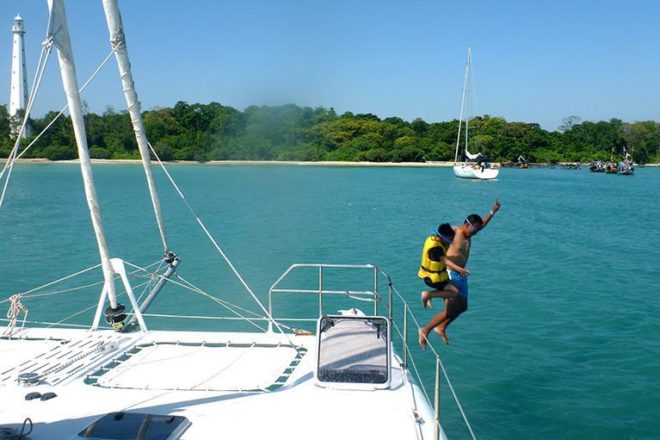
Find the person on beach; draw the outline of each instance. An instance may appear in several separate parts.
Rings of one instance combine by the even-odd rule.
[[[448,274],[449,280],[458,290],[458,295],[448,297],[431,292],[425,297],[429,300],[434,297],[441,297],[445,299],[445,311],[438,314],[425,326],[419,329],[419,342],[423,349],[426,349],[427,337],[431,330],[437,332],[445,343],[449,346],[449,341],[446,334],[446,327],[468,308],[468,279],[469,271],[465,269],[471,248],[471,239],[488,224],[494,215],[501,207],[500,200],[496,200],[489,214],[482,219],[478,214],[469,214],[463,224],[453,228],[454,234],[452,242],[446,252],[447,261],[464,270],[457,270],[448,264]],[[423,294],[423,301],[426,299]],[[424,302],[425,307],[428,302]]]
[[[458,288],[449,279],[448,267],[457,272],[467,276],[468,271],[448,259],[447,252],[454,238],[455,232],[449,223],[439,225],[437,232],[427,238],[424,243],[418,277],[424,281],[427,286],[434,290],[424,290],[421,295],[422,304],[426,308],[430,307],[432,297],[443,297],[449,309],[449,300],[457,297],[459,293]],[[441,322],[438,318],[446,315],[446,311],[436,315],[428,325],[420,330],[419,342],[424,350],[426,347],[426,338],[431,329]],[[436,324],[430,325],[436,320]]]

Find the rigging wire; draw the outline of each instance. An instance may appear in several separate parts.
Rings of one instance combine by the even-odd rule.
[[[61,320],[52,324],[48,325],[48,328],[61,324],[66,321],[84,313],[97,307],[97,304],[92,305],[64,318]],[[134,287],[137,288],[141,287],[146,284],[148,284],[148,280],[144,282],[139,284]],[[116,296],[126,295],[126,291],[120,293]]]
[[[11,171],[16,160],[20,159],[48,130],[64,113],[69,108],[67,103],[59,112],[33,140],[30,144],[23,149],[19,154],[18,151],[19,144],[15,145],[3,169],[0,173],[0,181],[2,180],[6,172],[7,173],[0,198],[0,209],[2,206],[6,193],[11,173]],[[111,58],[114,53],[114,48],[106,57],[92,74],[82,86],[79,91],[80,92],[84,91],[85,89],[98,74]],[[35,85],[38,89],[39,84]]]
[[[212,295],[193,285],[186,280],[181,277],[178,273],[176,276],[184,283],[189,286],[188,289],[203,296],[204,296],[222,306],[237,316],[245,320],[262,331],[266,331],[266,329],[260,326],[251,319],[243,315],[235,309],[240,309],[245,312],[249,313],[253,315],[253,317],[264,319],[269,319],[260,316],[254,312],[248,310],[241,307],[220,299]],[[177,284],[181,286],[185,288],[185,285]]]
[[[5,166],[0,174],[0,181],[7,171],[7,177],[4,183],[2,192],[0,195],[0,207],[2,206],[5,196],[9,181],[21,142],[21,136],[24,131],[27,124],[33,103],[40,86],[47,63],[47,60],[52,48],[52,39],[47,39],[43,44],[38,63],[37,72],[35,76],[21,126],[16,135],[16,140]]]
[[[217,251],[222,257],[237,278],[245,288],[268,318],[269,322],[275,326],[287,339],[291,345],[295,345],[290,339],[278,322],[274,319],[255,294],[240,274],[226,254],[208,230],[205,225],[187,200],[182,192],[174,180],[165,167],[152,145],[148,143],[150,149],[156,160],[188,210]]]
[[[34,298],[50,296],[72,292],[102,284],[105,282],[97,282],[65,289],[42,293],[34,293],[72,278],[76,277],[100,267],[100,263],[87,268],[34,288],[24,292],[20,292],[21,298]],[[140,267],[130,263],[126,262],[129,265],[141,271],[147,272],[148,269],[156,265],[161,264],[162,260],[159,260],[144,267]],[[10,299],[3,300],[0,300],[0,304],[2,304],[10,301]],[[134,276],[138,273],[138,270],[128,273]]]

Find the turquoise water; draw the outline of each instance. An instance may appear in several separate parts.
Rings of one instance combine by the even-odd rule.
[[[391,274],[400,291],[410,300],[419,319],[429,319],[432,312],[421,310],[418,298],[423,286],[415,276],[423,238],[441,222],[459,223],[471,212],[486,214],[497,196],[503,207],[487,228],[474,239],[471,259],[470,310],[448,328],[452,346],[442,346],[434,335],[431,341],[439,350],[478,438],[650,439],[660,437],[660,388],[655,377],[660,371],[660,299],[660,236],[656,229],[660,211],[657,195],[660,184],[660,169],[638,169],[632,178],[555,169],[502,170],[499,181],[483,182],[455,179],[450,169],[414,168],[328,168],[285,166],[238,167],[179,165],[169,168],[189,201],[261,299],[266,302],[268,286],[294,262],[375,263]],[[6,204],[0,212],[0,253],[4,256],[0,277],[0,299],[97,263],[98,256],[83,198],[78,166],[64,164],[17,166]],[[106,165],[94,167],[111,254],[142,264],[157,260],[162,251],[139,165]],[[182,258],[180,274],[208,291],[250,309],[257,310],[202,234],[161,174],[157,172],[171,245]],[[98,287],[66,296],[27,300],[32,320],[50,320],[68,315],[96,302]],[[162,293],[154,312],[211,315],[217,307],[197,295],[177,291]],[[450,438],[463,438],[468,435],[444,386],[441,418]],[[434,364],[431,354],[418,352],[417,358],[427,384],[432,384]],[[191,323],[153,320],[154,326],[183,328]],[[72,321],[90,323],[91,310]],[[215,322],[196,324],[201,328],[214,328]],[[300,304],[291,302],[280,306],[298,309]]]

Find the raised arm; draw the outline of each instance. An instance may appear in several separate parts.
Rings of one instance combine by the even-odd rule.
[[[498,199],[496,199],[496,200],[488,215],[484,217],[483,218],[482,229],[486,227],[486,226],[490,221],[496,212],[499,211],[501,205]]]

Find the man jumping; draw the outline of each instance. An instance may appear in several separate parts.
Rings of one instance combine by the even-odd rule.
[[[431,330],[437,332],[445,343],[449,346],[449,341],[446,334],[446,327],[468,308],[468,279],[469,271],[465,269],[471,248],[471,239],[487,225],[495,214],[500,208],[499,200],[496,200],[489,214],[482,219],[478,214],[469,214],[461,225],[453,228],[454,237],[446,253],[447,260],[454,264],[447,264],[450,284],[458,290],[458,294],[454,296],[435,291],[429,292],[426,297],[427,301],[435,297],[443,297],[445,304],[445,310],[437,315],[425,326],[419,329],[420,336],[419,341],[422,348],[426,349],[427,337]],[[457,270],[455,266],[462,270]]]

